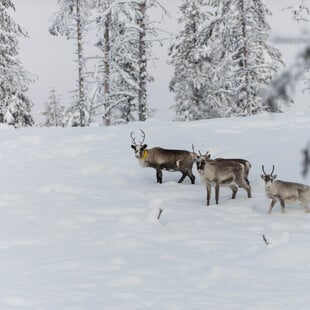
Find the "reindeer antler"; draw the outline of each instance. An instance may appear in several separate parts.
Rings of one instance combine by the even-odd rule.
[[[134,131],[131,131],[130,136],[132,140],[132,142],[135,146],[139,144],[136,142],[136,138],[134,136]],[[145,137],[145,133],[141,128],[140,130],[142,134],[142,141],[138,143],[141,145],[144,143]]]
[[[195,153],[194,146],[194,144],[192,144],[192,152]]]
[[[136,141],[133,135],[134,133],[135,132],[131,131],[130,136],[132,140],[133,145],[137,145]]]
[[[141,129],[140,130],[142,134],[142,141],[139,143],[142,145],[144,143],[145,137],[146,136],[144,131]]]
[[[262,173],[263,171],[264,175],[268,175],[265,171],[264,169],[264,165],[262,165]],[[272,176],[275,168],[273,164],[272,169],[272,170],[270,174],[269,175]]]

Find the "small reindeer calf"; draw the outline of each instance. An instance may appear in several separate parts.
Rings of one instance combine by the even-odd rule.
[[[268,213],[270,214],[273,208],[277,201],[279,201],[281,205],[281,209],[284,214],[285,212],[285,204],[295,204],[293,203],[300,204],[304,209],[306,213],[310,212],[309,208],[310,200],[310,186],[298,183],[282,181],[280,180],[274,181],[277,177],[277,175],[273,175],[274,169],[274,164],[270,174],[267,174],[264,169],[264,164],[262,167],[263,175],[262,173],[261,177],[265,182],[265,193],[267,197],[272,199]]]

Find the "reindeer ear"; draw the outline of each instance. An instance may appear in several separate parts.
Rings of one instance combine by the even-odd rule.
[[[142,150],[146,149],[147,148],[147,144],[145,144],[142,146]]]
[[[131,148],[135,150],[136,150],[136,149],[135,145],[131,145]]]
[[[262,174],[260,175],[263,180],[265,180],[265,176],[266,175]]]
[[[277,177],[277,175],[275,175],[274,174],[273,179],[276,179]]]

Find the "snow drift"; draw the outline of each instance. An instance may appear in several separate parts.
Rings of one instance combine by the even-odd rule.
[[[300,206],[287,206],[287,214],[281,214],[279,205],[275,206],[271,215],[267,214],[270,201],[264,196],[264,185],[260,177],[262,163],[267,168],[274,165],[279,179],[300,182],[309,184],[309,180],[301,177],[301,152],[310,138],[310,110],[306,113],[270,115],[180,123],[154,120],[115,127],[64,128],[28,128],[15,130],[7,127],[0,127],[0,139],[2,164],[0,182],[0,267],[1,272],[0,309],[115,309],[282,309],[309,309],[310,298],[306,291],[310,276],[309,244],[310,217]],[[202,152],[209,151],[213,157],[240,157],[248,159],[252,165],[249,177],[252,187],[253,198],[248,199],[244,191],[239,190],[236,200],[230,200],[230,189],[221,189],[220,205],[216,206],[212,195],[210,207],[206,207],[206,191],[194,169],[198,184],[192,185],[186,179],[183,184],[176,183],[180,174],[164,172],[163,184],[156,184],[155,170],[140,167],[130,147],[130,132],[141,128],[147,133],[146,143],[150,146],[190,149],[192,144]],[[159,208],[164,211],[158,220]],[[264,243],[263,234],[269,244]]]

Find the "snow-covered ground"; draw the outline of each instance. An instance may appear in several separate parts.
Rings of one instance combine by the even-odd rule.
[[[310,178],[304,180],[301,175],[301,151],[310,139],[310,109],[304,113],[273,115],[266,114],[254,117],[212,120],[183,123],[153,120],[116,127],[66,128],[28,128],[24,129],[0,128],[1,163],[0,194],[0,309],[63,310],[99,310],[104,309],[113,310],[246,309],[309,309],[310,299],[308,288],[310,277],[310,217],[300,206],[288,206],[286,215],[281,213],[279,205],[275,206],[271,215],[266,214],[270,202],[264,195],[264,184],[260,177],[262,163],[267,171],[274,165],[279,179],[310,183]],[[206,190],[201,184],[196,170],[197,184],[191,185],[187,178],[183,184],[176,183],[179,173],[164,173],[164,184],[156,184],[155,171],[149,168],[142,169],[133,155],[129,134],[133,129],[138,136],[140,127],[146,132],[146,142],[150,146],[191,149],[192,142],[202,152],[209,150],[214,157],[243,157],[252,162],[250,176],[253,198],[248,199],[244,190],[240,189],[235,200],[231,200],[229,189],[221,189],[220,206],[215,205],[213,195],[210,207],[206,207]],[[157,217],[160,208],[164,210],[159,221]],[[265,244],[261,235],[266,235],[269,245]]]

